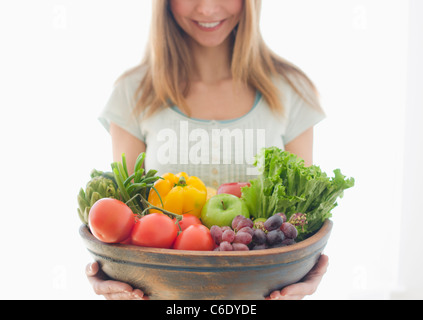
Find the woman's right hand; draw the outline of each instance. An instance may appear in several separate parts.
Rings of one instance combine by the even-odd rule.
[[[117,281],[109,280],[107,278],[101,270],[97,262],[94,262],[87,265],[86,270],[86,274],[89,281],[93,288],[95,293],[99,295],[103,295],[107,300],[148,300],[148,297],[143,295],[145,294],[139,289],[134,289],[128,284],[121,282]]]

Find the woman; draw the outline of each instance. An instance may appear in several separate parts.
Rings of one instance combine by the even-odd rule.
[[[120,160],[122,152],[126,154],[128,168],[132,168],[139,153],[146,152],[146,169],[155,168],[159,174],[184,171],[199,177],[209,186],[216,187],[225,182],[246,181],[254,177],[253,156],[261,147],[276,146],[296,154],[304,159],[307,165],[312,164],[313,136],[313,126],[325,117],[320,107],[315,87],[303,72],[293,65],[272,53],[265,45],[259,31],[259,19],[261,0],[154,0],[153,5],[153,16],[149,44],[142,64],[126,73],[120,78],[100,119],[112,138],[114,160]],[[97,263],[87,266],[87,275],[96,293],[103,295],[108,299],[147,299],[141,290],[133,288],[127,284],[104,279]],[[268,299],[301,299],[315,291],[327,268],[328,258],[323,254],[313,270],[299,283],[271,293]]]

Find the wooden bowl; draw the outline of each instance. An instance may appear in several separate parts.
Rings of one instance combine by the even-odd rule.
[[[165,300],[209,300],[213,299],[226,300],[252,300],[263,299],[272,291],[300,281],[311,269],[316,263],[328,240],[333,224],[331,220],[327,220],[316,234],[309,238],[296,244],[286,247],[244,252],[185,251],[166,249],[149,248],[118,244],[106,244],[96,239],[84,224],[80,229],[80,234],[88,250],[99,264],[106,275],[113,279],[128,283],[135,288],[139,288],[152,299]]]

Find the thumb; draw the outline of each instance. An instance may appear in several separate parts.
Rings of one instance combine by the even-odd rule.
[[[86,275],[91,277],[96,275],[97,274],[99,270],[99,266],[97,262],[92,262],[94,263],[89,263],[86,267],[86,271],[85,269]]]

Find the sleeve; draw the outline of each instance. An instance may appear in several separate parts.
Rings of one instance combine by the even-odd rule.
[[[135,93],[134,88],[131,89],[126,79],[121,79],[115,86],[107,102],[98,119],[107,131],[110,132],[110,125],[112,121],[114,123],[145,143],[145,138],[141,131],[140,122],[140,118],[134,114],[134,109],[136,102],[134,97]]]
[[[321,111],[315,109],[308,104],[297,94],[293,92],[291,99],[289,107],[288,119],[285,133],[283,136],[284,144],[289,143],[308,129],[316,125],[325,118],[325,114]]]

